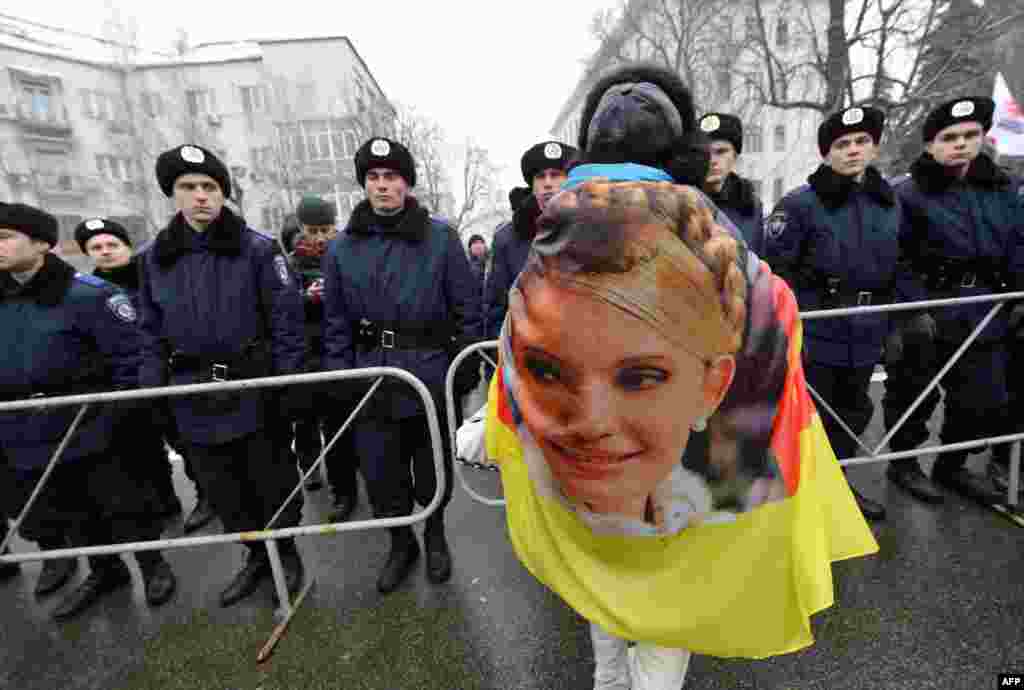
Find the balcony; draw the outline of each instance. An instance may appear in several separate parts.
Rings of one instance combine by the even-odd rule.
[[[66,108],[52,109],[47,112],[34,111],[27,103],[16,103],[13,109],[13,118],[26,133],[44,137],[66,139],[72,135],[72,126],[67,116]]]

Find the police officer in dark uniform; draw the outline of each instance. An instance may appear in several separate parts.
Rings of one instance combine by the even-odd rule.
[[[913,164],[909,175],[895,186],[905,214],[903,245],[924,285],[914,299],[937,299],[966,297],[1024,287],[1024,217],[1017,187],[981,150],[984,135],[991,126],[995,103],[989,98],[963,98],[943,104],[927,115],[922,131],[926,150]],[[1010,309],[1004,309],[990,322],[941,382],[946,394],[941,440],[945,444],[1008,433],[1007,351],[1004,343],[1009,331]],[[887,427],[895,424],[926,385],[994,305],[980,304],[942,308],[917,316],[917,325],[903,333],[901,367],[890,367],[884,404]],[[965,468],[968,451],[939,454],[933,468],[932,481],[966,497],[988,504],[1000,498],[988,477],[974,475]],[[936,389],[893,438],[889,446],[895,451],[912,450],[929,437],[926,425],[940,398]],[[890,464],[888,478],[922,500],[932,498],[920,491],[923,473],[916,459]],[[1021,316],[1020,308],[1013,309],[1015,319]]]
[[[324,285],[322,264],[328,243],[337,236],[335,207],[314,194],[302,197],[296,211],[300,229],[293,242],[292,264],[297,273],[304,302],[307,345],[310,355],[310,371],[322,371],[323,367]],[[349,410],[335,406],[327,393],[332,384],[313,390],[310,413],[295,422],[295,449],[302,471],[307,470],[322,452],[324,443],[331,440],[347,419]],[[357,504],[356,456],[351,426],[334,445],[325,460],[326,473],[333,492],[333,510],[328,519],[331,523],[344,522],[350,517]],[[319,488],[319,478],[314,474],[307,485],[309,489]]]
[[[749,247],[758,255],[763,254],[763,208],[751,181],[740,177],[735,172],[739,156],[742,152],[743,135],[742,124],[739,118],[730,114],[714,112],[704,115],[699,122],[699,129],[710,138],[710,162],[708,176],[703,189],[721,210],[725,212],[741,231]]]
[[[424,532],[428,579],[436,584],[450,579],[451,559],[444,531],[443,514],[452,494],[451,448],[444,409],[444,382],[453,354],[479,339],[481,328],[480,297],[459,236],[447,223],[431,217],[410,193],[416,182],[415,163],[405,146],[380,136],[364,143],[355,155],[356,175],[368,198],[354,209],[345,232],[330,244],[325,262],[325,362],[327,370],[390,366],[407,369],[430,389],[438,412],[444,446],[445,488],[442,505],[427,519]],[[405,384],[382,385],[355,425],[355,442],[375,516],[383,518],[409,515],[415,502],[427,506],[437,489],[434,464],[423,404]],[[412,528],[391,528],[391,553],[377,583],[382,594],[393,590],[405,579],[420,553]],[[463,392],[473,389],[479,377],[478,370],[467,366]]]
[[[578,161],[578,151],[574,147],[555,141],[544,141],[533,146],[521,156],[521,172],[532,193],[523,194],[518,204],[513,203],[513,220],[502,225],[496,230],[492,244],[491,270],[487,276],[484,299],[487,309],[485,334],[487,339],[497,339],[508,308],[508,292],[525,263],[531,243],[537,231],[536,224],[545,205],[558,192],[570,169]]]
[[[137,458],[137,466],[150,468],[144,475],[152,480],[161,501],[160,517],[170,517],[182,513],[182,505],[174,489],[171,466],[165,452],[165,441],[180,455],[184,450],[165,399],[139,406],[138,417],[130,428],[136,433],[125,440],[129,443],[127,451]],[[134,307],[138,308],[138,260],[132,254],[133,243],[129,232],[117,222],[103,218],[92,218],[81,222],[75,229],[75,238],[80,247],[95,263],[93,275],[120,287],[132,298]],[[204,526],[214,517],[201,487],[196,483],[197,505],[184,522],[184,531],[188,533]],[[186,476],[195,483],[195,476],[187,455],[183,455]]]
[[[140,304],[143,356],[140,377],[143,386],[178,385],[302,373],[306,364],[302,301],[287,260],[276,241],[247,227],[224,203],[232,191],[228,170],[209,150],[186,144],[160,154],[155,171],[163,194],[173,198],[179,211],[141,256]],[[278,421],[294,419],[301,407],[299,394],[253,391],[170,398],[170,408],[204,490],[228,533],[262,529],[287,497],[296,477]],[[270,573],[270,563],[263,542],[248,543],[248,562],[219,597],[224,607],[249,596]],[[293,539],[278,540],[289,591],[298,591],[304,570]],[[302,503],[292,501],[275,526],[288,527],[299,523]]]
[[[140,351],[135,309],[129,297],[105,281],[78,272],[49,251],[58,241],[57,219],[29,205],[0,203],[0,324],[0,351],[5,359],[0,371],[0,400],[68,395],[136,387]],[[149,482],[135,482],[134,460],[111,440],[133,431],[125,426],[132,403],[99,406],[87,413],[20,529],[23,537],[38,543],[44,549],[108,544],[159,539],[160,527],[155,514],[159,499]],[[6,487],[15,514],[22,510],[78,410],[72,407],[0,414],[0,461],[13,469],[12,485]],[[106,594],[131,584],[130,570],[117,555],[88,557],[91,574],[55,608],[53,617],[62,621],[82,612]],[[155,606],[168,602],[177,587],[174,574],[158,550],[135,554],[143,575],[147,602]],[[43,595],[63,585],[74,568],[69,561],[47,561],[36,590]]]
[[[851,107],[830,115],[818,129],[819,150],[825,161],[808,179],[809,184],[792,191],[781,200],[766,223],[765,260],[791,285],[802,311],[852,307],[907,300],[919,283],[899,254],[900,209],[892,188],[873,166],[884,127],[884,114],[874,107]],[[874,412],[869,392],[873,370],[881,358],[890,326],[887,314],[876,314],[805,321],[805,372],[808,383],[856,434],[863,434]],[[825,411],[820,415],[838,459],[862,455],[851,436]],[[859,506],[868,519],[884,519],[884,507],[853,490]]]

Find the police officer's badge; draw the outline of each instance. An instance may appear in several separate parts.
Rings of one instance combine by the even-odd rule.
[[[137,319],[137,313],[129,297],[121,292],[108,298],[107,303],[108,308],[116,318],[125,323],[135,323]]]
[[[202,164],[205,160],[205,155],[203,151],[193,146],[186,145],[181,148],[180,151],[181,158],[187,162],[195,164]]]
[[[91,231],[96,231],[104,228],[105,225],[102,219],[97,218],[88,220],[85,224],[86,228]]]
[[[841,120],[843,125],[850,126],[858,124],[864,120],[864,113],[863,108],[855,107],[849,109],[843,113]]]
[[[953,117],[958,118],[970,116],[974,113],[975,109],[974,103],[971,101],[960,101],[952,105],[950,112]]]
[[[765,231],[768,238],[774,240],[779,238],[785,231],[787,221],[785,212],[781,211],[776,211],[770,215],[765,224]]]
[[[274,259],[274,264],[276,272],[283,285],[288,285],[290,282],[290,274],[285,257],[282,255],[277,255]]]
[[[715,115],[708,115],[701,120],[700,125],[701,130],[706,133],[710,133],[718,130],[720,126],[720,118]]]
[[[371,145],[370,151],[372,155],[379,157],[389,156],[390,152],[390,145],[386,140],[376,139]]]
[[[545,146],[544,153],[545,157],[550,160],[556,160],[561,158],[563,153],[562,147],[557,143],[550,143]]]

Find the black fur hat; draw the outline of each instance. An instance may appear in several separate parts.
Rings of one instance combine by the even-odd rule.
[[[179,176],[191,173],[205,174],[217,181],[226,199],[231,197],[231,186],[229,170],[213,153],[202,147],[194,145],[184,145],[161,153],[156,162],[156,174],[160,188],[167,197],[173,196],[174,185]]]
[[[881,144],[881,138],[885,123],[885,114],[877,108],[866,107],[850,107],[834,113],[822,122],[818,130],[818,145],[822,157],[826,156],[835,140],[841,137],[854,132],[865,132],[871,135],[876,145]]]
[[[950,126],[966,122],[978,122],[985,133],[992,127],[995,104],[992,99],[983,97],[957,99],[945,103],[932,111],[925,119],[922,129],[923,142],[931,142],[940,130]]]
[[[521,158],[521,171],[528,186],[533,184],[534,175],[547,169],[557,169],[567,173],[570,168],[578,161],[578,151],[573,147],[557,141],[544,141],[533,146],[525,152]]]
[[[0,227],[15,230],[24,234],[33,239],[45,242],[52,247],[58,243],[59,227],[57,219],[52,215],[35,207],[20,203],[11,204],[0,202]]]
[[[416,183],[416,174],[415,163],[411,154],[406,147],[395,141],[382,137],[374,137],[363,144],[355,154],[355,164],[358,183],[365,188],[365,179],[368,171],[373,168],[384,168],[396,171],[404,178],[410,188],[415,187]]]
[[[706,135],[710,141],[723,140],[732,144],[737,155],[742,153],[743,132],[741,120],[734,115],[717,112],[704,114],[699,121],[699,128]]]
[[[86,253],[86,245],[91,238],[104,233],[118,238],[131,248],[133,243],[130,235],[126,229],[118,223],[104,218],[93,218],[81,222],[74,231],[74,236],[83,253]]]
[[[588,93],[582,113],[579,141],[586,163],[636,163],[664,169],[680,184],[701,185],[705,179],[709,160],[708,139],[696,129],[692,94],[676,74],[654,63],[641,62],[626,64],[610,72],[596,82]]]

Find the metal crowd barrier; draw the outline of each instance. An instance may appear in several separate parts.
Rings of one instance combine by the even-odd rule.
[[[841,465],[846,466],[913,458],[925,453],[953,452],[1012,442],[1007,499],[1008,505],[1016,507],[1019,502],[1021,443],[1024,439],[1024,433],[1010,434],[945,445],[924,446],[908,451],[881,453],[881,451],[949,371],[1008,301],[1024,299],[1024,291],[958,298],[801,312],[801,320],[809,320],[887,312],[910,311],[983,303],[995,303],[988,313],[898,421],[872,451],[861,440],[808,383],[808,390],[818,405],[834,418],[845,432],[851,436],[868,455],[840,460]],[[446,400],[453,452],[457,455],[455,420],[455,402],[452,383],[456,369],[471,353],[487,348],[497,348],[497,340],[472,345],[459,353],[449,369],[446,381]],[[455,464],[457,476],[470,497],[486,505],[501,506],[506,502],[481,496],[468,485],[457,457]]]
[[[267,388],[317,383],[371,379],[376,380],[309,470],[304,475],[263,530],[246,532],[50,550],[0,556],[0,563],[14,563],[86,556],[115,554],[261,541],[266,544],[279,604],[278,615],[280,622],[258,657],[258,662],[266,659],[314,582],[312,575],[307,573],[307,584],[292,603],[289,598],[276,540],[303,536],[326,535],[342,532],[413,525],[426,519],[439,507],[445,490],[445,480],[443,448],[437,411],[429,390],[416,376],[402,369],[390,367],[370,368],[152,388],[115,392],[45,398],[0,403],[0,414],[12,411],[82,405],[68,429],[27,502],[0,546],[0,553],[8,545],[41,492],[88,409],[95,404]],[[409,385],[417,392],[425,407],[433,452],[437,480],[435,495],[424,509],[408,516],[274,529],[274,525],[287,506],[301,492],[304,481],[314,472],[319,472],[325,457],[379,387],[385,377],[393,377]]]

